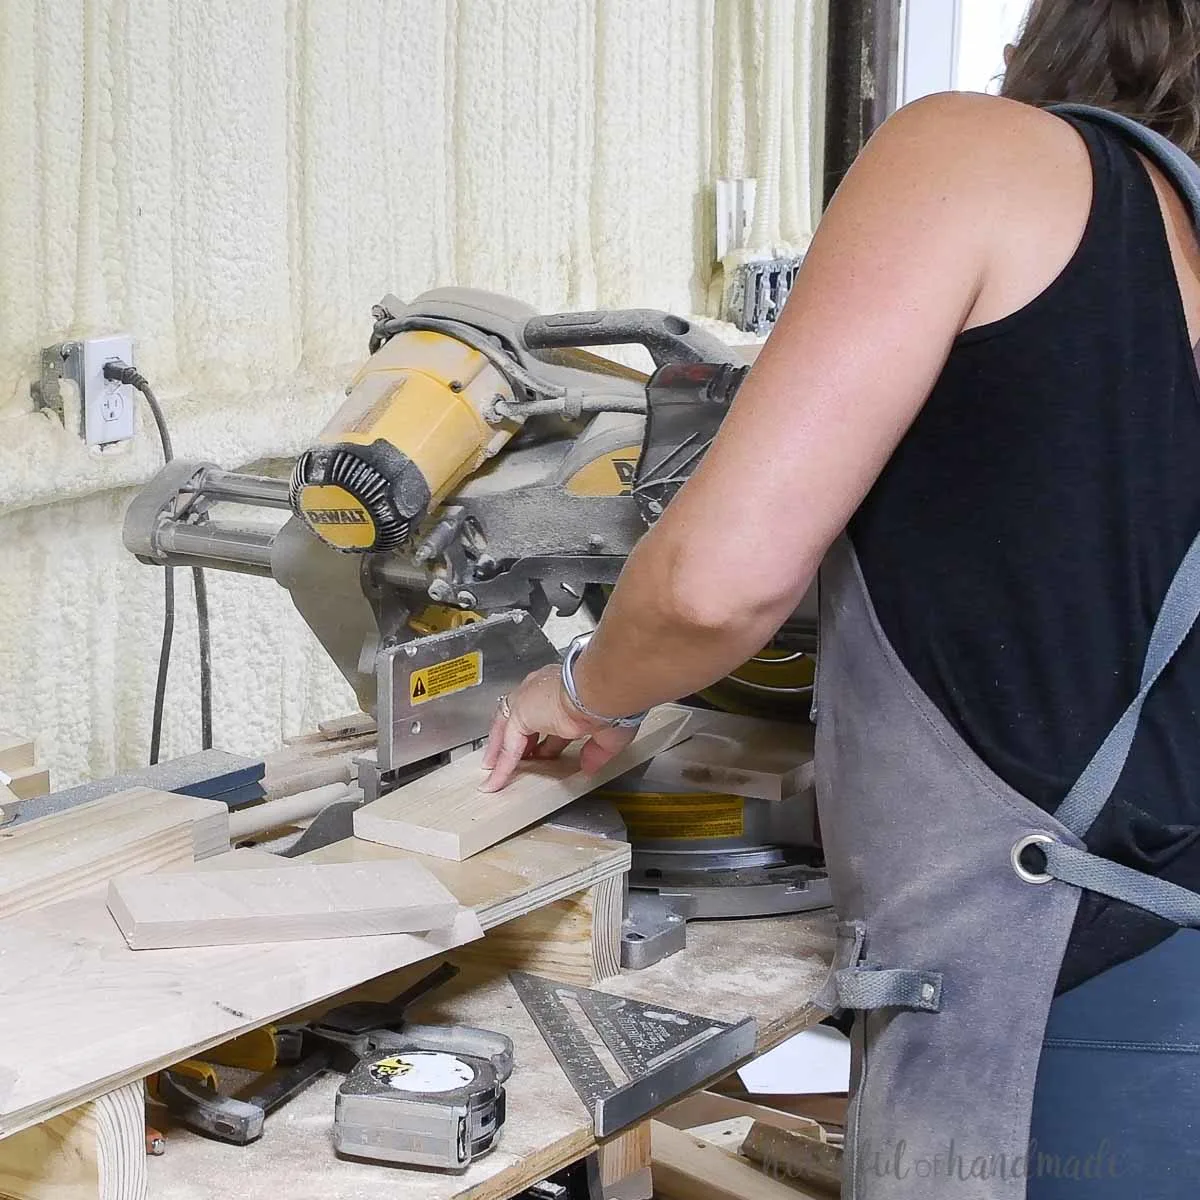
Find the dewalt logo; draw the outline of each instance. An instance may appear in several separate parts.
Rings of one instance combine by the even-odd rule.
[[[306,513],[311,523],[331,525],[366,525],[370,523],[367,514],[360,510],[350,509],[316,509]]]

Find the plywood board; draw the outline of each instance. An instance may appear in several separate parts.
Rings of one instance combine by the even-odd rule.
[[[124,872],[146,873],[173,864],[186,864],[217,849],[227,848],[228,811],[221,802],[137,789],[33,821],[0,828],[0,919],[81,894],[107,883],[114,875]]]
[[[453,895],[420,864],[406,861],[336,864],[305,864],[281,860],[260,867],[115,877],[109,884],[107,905],[131,949],[150,949],[227,945],[422,932],[451,925],[461,907]]]
[[[559,759],[526,761],[510,784],[501,793],[481,793],[483,750],[469,754],[363,807],[353,815],[356,837],[461,862],[535,823],[685,738],[691,717],[688,709],[666,704],[651,713],[630,745],[596,773],[586,774],[579,769],[579,744],[569,748]]]
[[[695,715],[692,737],[654,757],[639,775],[642,783],[775,800],[787,799],[813,785],[813,728],[809,725],[783,723],[724,713],[708,712]]]
[[[409,964],[440,955],[481,935],[481,931],[629,869],[629,846],[559,829],[538,829],[466,863],[434,862],[429,867],[471,912],[460,916],[449,931],[425,935],[403,934],[324,941],[146,951],[130,951],[99,895],[87,895],[0,921],[0,1078],[13,1080],[6,1098],[0,1094],[0,1138],[235,1036]],[[406,853],[349,839],[350,848],[327,847],[297,861],[370,861]],[[70,1030],[71,1054],[48,1055],[45,1046],[59,1045]],[[327,1139],[328,1113],[321,1134]]]

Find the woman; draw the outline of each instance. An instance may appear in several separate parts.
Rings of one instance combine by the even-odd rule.
[[[817,772],[824,838],[843,936],[836,1002],[856,1011],[857,1096],[848,1139],[855,1146],[852,1195],[862,1198],[1193,1197],[1200,1182],[1200,1010],[1199,919],[1200,855],[1200,638],[1185,636],[1200,567],[1170,587],[1200,528],[1200,243],[1181,192],[1116,128],[1044,108],[1068,100],[1137,117],[1193,156],[1200,152],[1200,15],[1195,0],[1036,0],[999,97],[935,96],[901,111],[871,141],[828,210],[788,305],[703,463],[631,557],[592,641],[571,655],[571,696],[556,669],[535,672],[501,708],[488,751],[489,789],[503,787],[525,754],[552,755],[585,736],[584,767],[597,767],[633,735],[608,719],[698,691],[734,668],[767,642],[823,566]],[[1159,684],[1125,716],[1147,664]]]

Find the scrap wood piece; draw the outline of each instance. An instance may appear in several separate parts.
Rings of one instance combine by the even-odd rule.
[[[473,752],[405,786],[354,812],[354,831],[359,838],[461,862],[528,827],[689,736],[690,709],[666,704],[652,711],[629,746],[598,771],[587,775],[579,769],[579,745],[572,746],[558,759],[525,761],[510,784],[501,793],[481,793],[483,750]]]
[[[813,727],[716,712],[697,714],[691,738],[655,756],[640,775],[641,782],[779,801],[806,790],[813,782]]]
[[[754,1121],[741,1146],[742,1155],[761,1166],[775,1178],[796,1182],[831,1196],[838,1196],[841,1190],[843,1150],[825,1140],[823,1131],[817,1136],[777,1128],[760,1121]]]
[[[8,774],[13,774],[18,771],[36,766],[36,743],[30,739],[0,734],[0,770]]]
[[[451,926],[460,909],[456,898],[420,864],[406,861],[336,864],[306,864],[281,860],[279,865],[115,877],[109,884],[107,905],[131,949],[161,949],[426,932]]]
[[[685,1131],[698,1139],[734,1154],[738,1154],[754,1123],[753,1117],[743,1116],[688,1127]]]
[[[3,778],[7,780],[7,786],[19,801],[27,801],[49,793],[50,775],[48,768],[34,765],[20,768],[11,772],[5,772]]]
[[[219,802],[139,788],[32,821],[0,828],[0,919],[67,899],[107,883],[113,876],[125,872],[148,872],[174,864],[186,864],[227,847],[228,810]]]
[[[655,1195],[665,1200],[797,1200],[800,1196],[813,1200],[827,1200],[826,1196],[772,1178],[756,1166],[686,1133],[654,1120],[652,1124],[652,1167]]]

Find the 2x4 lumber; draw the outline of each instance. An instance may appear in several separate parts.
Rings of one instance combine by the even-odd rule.
[[[592,986],[619,974],[621,919],[623,876],[614,876],[596,883],[592,888],[560,900],[492,929],[484,938],[457,952],[454,958],[464,964],[485,965],[500,969],[527,971],[570,984]]]
[[[86,893],[124,872],[144,873],[175,864],[187,863],[227,846],[228,810],[220,802],[137,789],[26,823],[0,828],[0,919]]]
[[[841,1190],[843,1159],[842,1148],[827,1143],[822,1137],[777,1128],[762,1121],[754,1121],[742,1145],[740,1153],[776,1178],[799,1184],[827,1196],[838,1196]]]
[[[663,1200],[797,1200],[801,1196],[813,1200],[827,1200],[826,1196],[776,1180],[757,1167],[687,1133],[654,1120],[652,1124],[652,1170],[655,1194]]]
[[[406,861],[339,864],[302,864],[280,859],[277,864],[257,868],[119,876],[110,882],[106,904],[132,949],[161,949],[355,937],[385,934],[426,932],[451,926],[460,908],[456,898],[420,864]]]
[[[143,1083],[140,1079],[38,1125],[0,1141],[0,1195],[11,1200],[144,1200],[147,1194],[145,1135],[145,1107]]]
[[[651,1122],[647,1120],[598,1145],[597,1151],[603,1200],[650,1200],[653,1192]]]
[[[354,831],[358,838],[458,861],[465,860],[547,817],[578,798],[622,774],[687,737],[691,713],[680,706],[663,705],[651,713],[629,746],[598,771],[588,775],[579,769],[579,745],[571,747],[558,759],[525,761],[507,787],[499,793],[481,793],[483,750],[464,756],[354,812]]]

